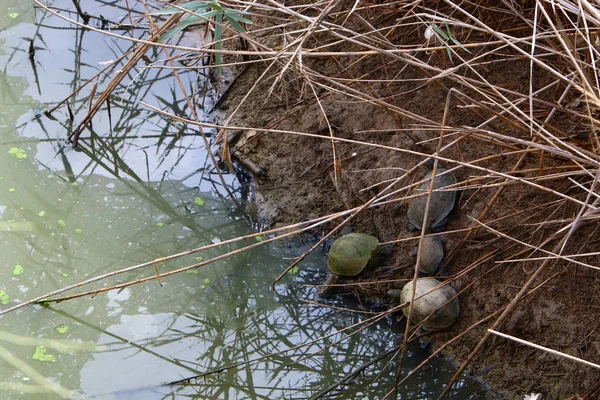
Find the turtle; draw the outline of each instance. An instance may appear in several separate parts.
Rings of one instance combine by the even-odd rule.
[[[424,236],[422,244],[420,258],[418,264],[419,272],[426,274],[431,274],[435,272],[441,264],[444,254],[444,247],[442,241],[438,236],[434,235],[435,236]],[[417,248],[415,251],[415,255],[417,255]]]
[[[422,328],[430,331],[448,328],[455,322],[459,315],[460,309],[456,291],[451,286],[447,285],[434,289],[443,283],[438,280],[431,278],[418,278],[415,282],[416,286],[414,295],[416,299],[412,306],[412,313],[411,322],[417,324],[423,322]],[[400,299],[401,303],[408,303],[411,301],[413,288],[413,281],[409,281],[403,288],[400,294]],[[408,304],[403,310],[404,315],[408,317]],[[425,296],[418,297],[428,292]]]
[[[430,202],[428,220],[425,227],[427,232],[431,231],[435,232],[440,230],[446,225],[448,216],[455,206],[456,198],[456,191],[437,191],[437,190],[456,183],[456,177],[450,172],[443,168],[437,168],[437,172],[434,181],[434,191]],[[413,230],[422,229],[426,204],[427,204],[428,195],[410,199],[407,213],[409,222],[409,230]],[[429,190],[430,182],[428,181],[421,185],[416,191],[416,193],[427,193]],[[430,179],[432,176],[432,170],[425,175],[423,179]]]
[[[361,273],[367,265],[375,260],[379,251],[379,240],[375,237],[371,235],[360,233],[351,233],[340,237],[333,243],[328,254],[327,264],[328,268],[333,274],[341,276],[355,276]]]

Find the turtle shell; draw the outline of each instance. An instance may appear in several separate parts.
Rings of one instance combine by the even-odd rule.
[[[419,270],[421,273],[428,274],[434,273],[441,263],[444,255],[444,249],[443,244],[438,236],[425,236],[423,239],[423,245],[422,245],[419,263]]]
[[[379,242],[377,238],[370,235],[359,233],[350,233],[339,238],[334,242],[328,254],[327,265],[330,271],[336,275],[347,276],[354,276],[360,274],[377,252],[376,252]]]
[[[455,322],[459,314],[459,305],[455,290],[448,285],[443,286],[437,289],[432,290],[442,282],[432,278],[419,278],[416,280],[415,299],[425,293],[431,292],[415,300],[412,307],[412,316],[411,321],[416,324],[424,321],[423,328],[427,330],[435,330],[447,328]],[[401,292],[400,301],[403,303],[411,301],[413,286],[413,281],[409,281],[404,287]],[[408,317],[408,305],[403,310],[404,315]]]
[[[436,231],[445,225],[447,217],[453,209],[456,201],[456,191],[433,191],[430,203],[428,221],[426,225],[426,230]],[[408,218],[411,226],[417,229],[422,229],[425,210],[428,195],[414,198],[409,201],[408,212]],[[456,183],[456,177],[451,173],[447,173],[440,175],[447,170],[443,168],[438,168],[434,182],[434,190],[440,189]],[[416,193],[428,193],[430,182],[424,182],[416,191]],[[423,179],[430,179],[432,175],[431,171],[425,175]]]

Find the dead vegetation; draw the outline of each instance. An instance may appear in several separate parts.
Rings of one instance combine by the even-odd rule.
[[[595,369],[600,368],[600,301],[596,289],[600,282],[599,211],[600,143],[597,130],[600,89],[598,72],[600,8],[589,0],[521,1],[361,1],[335,0],[314,2],[265,0],[220,2],[221,6],[240,11],[254,23],[241,32],[221,21],[223,40],[199,49],[162,44],[167,62],[157,64],[172,68],[177,60],[222,55],[220,66],[229,65],[240,73],[225,93],[222,108],[228,115],[220,124],[207,124],[195,115],[170,115],[172,121],[219,128],[220,159],[230,163],[231,155],[251,161],[266,175],[257,181],[267,202],[279,209],[274,221],[283,224],[297,223],[306,230],[325,226],[323,240],[337,235],[345,225],[372,234],[395,246],[389,260],[396,268],[371,272],[346,287],[362,298],[375,298],[415,277],[409,255],[421,236],[407,232],[405,204],[420,181],[429,159],[457,175],[461,199],[443,236],[447,252],[444,261],[450,274],[444,281],[459,290],[461,320],[450,330],[435,334],[438,349],[461,365],[446,390],[466,368],[514,398],[533,391],[543,393],[547,399],[597,398],[600,383]],[[420,331],[407,329],[403,345],[394,350],[400,365],[408,342]],[[179,21],[179,15],[167,18],[166,27],[151,36],[151,42]],[[231,151],[233,133],[245,139]],[[215,21],[208,17],[208,25],[215,28]],[[407,377],[397,376],[399,386]],[[289,269],[301,263],[301,256]]]

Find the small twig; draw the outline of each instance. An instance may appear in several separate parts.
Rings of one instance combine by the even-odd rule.
[[[487,331],[492,334],[508,339],[527,346],[546,352],[559,357],[565,358],[569,360],[574,361],[600,370],[600,365],[591,362],[562,352],[557,351],[553,349],[546,347],[509,335],[502,333],[492,329],[488,329]]]

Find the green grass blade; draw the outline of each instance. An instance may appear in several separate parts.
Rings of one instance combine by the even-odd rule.
[[[241,16],[238,11],[229,10],[225,10],[224,13],[228,20],[231,19],[247,24],[252,24],[252,21],[248,19]]]
[[[430,26],[435,32],[435,33],[446,41],[450,39],[449,38],[445,32],[435,25],[431,24]]]
[[[178,26],[168,31],[160,37],[159,41],[164,43],[165,42],[169,40],[171,38],[185,29],[185,27]]]
[[[230,16],[226,14],[225,13],[225,17],[235,30],[241,33],[245,33],[245,29],[234,19]]]
[[[205,1],[192,1],[187,3],[183,4],[178,7],[171,7],[151,13],[149,14],[153,16],[164,15],[168,15],[175,14],[183,12],[182,8],[188,11],[199,12],[205,11],[208,7]]]

